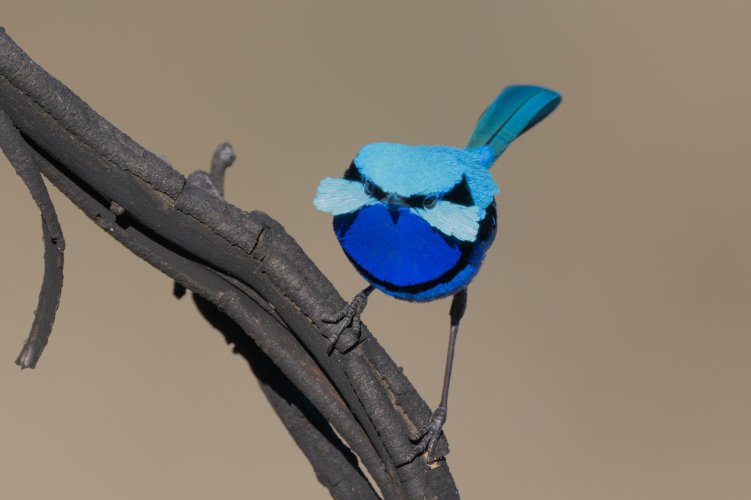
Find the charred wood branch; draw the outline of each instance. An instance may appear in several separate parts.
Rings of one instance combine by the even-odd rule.
[[[45,244],[45,276],[33,328],[18,363],[32,368],[42,351],[53,322],[62,284],[63,237],[40,173],[108,234],[176,282],[176,292],[190,290],[199,309],[249,363],[271,405],[313,466],[317,476],[335,498],[455,498],[459,497],[445,460],[429,468],[422,457],[400,467],[395,464],[411,450],[410,434],[430,420],[430,409],[366,327],[359,339],[346,331],[331,356],[327,353],[328,339],[337,328],[318,319],[343,308],[344,300],[280,224],[261,211],[246,212],[223,201],[223,173],[235,158],[227,144],[217,150],[209,173],[195,173],[187,179],[156,155],[142,148],[85,104],[74,93],[39,67],[0,29],[0,146],[27,186],[41,211]],[[445,454],[448,446],[443,438],[436,454]],[[375,484],[366,480],[365,468]]]
[[[5,112],[0,109],[0,145],[29,191],[41,213],[44,250],[44,274],[36,311],[31,330],[15,363],[22,368],[35,368],[51,332],[62,291],[64,254],[65,243],[58,219],[40,172],[40,163],[28,153],[28,147]]]

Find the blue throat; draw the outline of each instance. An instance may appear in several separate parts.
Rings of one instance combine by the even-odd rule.
[[[336,235],[345,253],[361,275],[384,293],[401,299],[413,301],[427,301],[450,295],[467,285],[477,272],[487,249],[495,236],[496,218],[494,203],[489,206],[476,241],[463,242],[439,232],[423,219],[404,208],[389,207],[379,204],[366,206],[356,212],[334,216],[333,224]]]

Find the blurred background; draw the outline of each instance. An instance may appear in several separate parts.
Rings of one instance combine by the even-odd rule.
[[[144,147],[166,156],[181,173],[207,167],[215,144],[230,140],[239,156],[228,177],[227,200],[244,209],[263,209],[280,221],[348,299],[364,286],[335,241],[329,216],[315,210],[310,200],[321,177],[341,175],[361,145],[378,141],[462,146],[484,106],[508,83],[536,83],[562,91],[563,106],[508,150],[492,170],[501,188],[499,235],[469,293],[469,306],[459,340],[446,434],[451,444],[450,466],[464,498],[554,499],[751,499],[751,176],[747,151],[751,126],[750,2],[653,1],[355,2],[208,2],[201,6],[147,2],[25,2],[4,0],[0,24],[31,57]],[[42,272],[40,214],[3,156],[0,160],[0,258],[4,264],[0,286],[0,496],[39,499],[162,499],[329,498],[267,403],[247,367],[199,315],[191,301],[172,298],[171,281],[125,250],[52,189],[67,243],[64,293],[51,341],[36,371],[20,371],[13,362],[31,325]],[[448,300],[417,306],[374,293],[364,317],[370,328],[432,406],[438,403],[448,330]]]

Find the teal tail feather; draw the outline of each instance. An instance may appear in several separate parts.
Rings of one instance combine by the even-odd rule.
[[[537,86],[525,85],[513,85],[505,88],[494,100],[481,115],[467,144],[467,149],[488,146],[491,152],[491,164],[504,152],[511,142],[538,123],[553,111],[563,99],[560,94],[552,90]]]

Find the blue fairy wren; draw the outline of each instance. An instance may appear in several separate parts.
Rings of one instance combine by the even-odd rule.
[[[450,312],[450,336],[441,401],[427,426],[413,437],[414,448],[403,464],[426,452],[428,462],[434,462],[433,454],[447,416],[447,400],[458,327],[466,307],[468,285],[478,271],[496,233],[496,206],[494,197],[500,191],[488,170],[511,142],[551,113],[562,100],[557,92],[537,86],[516,85],[505,88],[490,104],[480,117],[465,148],[434,145],[413,146],[393,143],[373,143],[362,147],[342,178],[324,178],[318,187],[314,203],[319,210],[332,213],[335,234],[347,257],[369,285],[340,312],[322,320],[329,323],[340,323],[337,332],[329,338],[331,351],[342,333],[350,326],[358,335],[361,327],[360,317],[374,288],[402,300],[422,302],[453,296]]]

